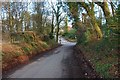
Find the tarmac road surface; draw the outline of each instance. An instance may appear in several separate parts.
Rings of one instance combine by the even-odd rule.
[[[51,51],[44,53],[46,54],[36,60],[27,65],[23,66],[22,68],[18,69],[11,74],[8,75],[8,78],[78,78],[82,77],[79,75],[81,75],[80,71],[79,66],[76,61],[73,54],[74,54],[73,51],[73,47],[76,43],[71,42],[67,42],[65,39],[61,38],[61,42],[63,46],[61,46]],[[46,55],[49,53],[51,55]]]

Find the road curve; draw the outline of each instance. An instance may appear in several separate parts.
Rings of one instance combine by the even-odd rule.
[[[79,78],[80,76],[80,70],[78,65],[74,59],[73,56],[73,45],[74,47],[75,43],[68,42],[62,38],[61,40],[61,44],[62,42],[63,46],[59,47],[54,50],[47,52],[46,54],[48,53],[52,55],[44,55],[36,60],[25,66],[19,69],[8,75],[8,78]]]

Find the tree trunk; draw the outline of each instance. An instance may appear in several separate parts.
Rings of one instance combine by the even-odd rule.
[[[8,25],[10,29],[10,32],[13,32],[13,30],[11,18],[11,14],[10,7],[10,3],[8,3],[9,7],[8,9],[9,19],[9,25]]]
[[[91,19],[92,24],[98,34],[98,37],[101,38],[103,37],[102,32],[99,26],[98,25],[97,21],[95,17],[94,8],[94,3],[92,1],[92,4],[91,2],[89,6],[85,3],[80,2],[79,4],[86,10],[88,14]]]
[[[91,3],[91,10],[90,8],[86,8],[87,12],[91,19],[92,24],[98,34],[98,39],[101,39],[103,36],[102,32],[97,22],[94,11],[94,3]]]
[[[102,7],[106,20],[106,22],[109,23],[110,16],[110,12],[107,2],[103,2],[103,9]]]
[[[54,31],[53,32],[54,28],[54,14],[52,15],[52,19],[51,30],[52,35]]]
[[[56,37],[56,41],[58,44],[58,40],[59,32],[59,24],[57,22],[57,28]]]
[[[92,24],[98,34],[98,37],[101,38],[103,37],[102,32],[96,21],[97,21],[94,15],[90,14],[89,15],[91,19]]]
[[[115,14],[114,5],[112,1],[110,3],[112,10],[112,14],[114,18]]]
[[[65,24],[65,33],[68,33],[68,20],[66,15]]]

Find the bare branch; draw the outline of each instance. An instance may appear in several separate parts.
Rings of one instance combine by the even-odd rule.
[[[65,16],[59,19],[59,25],[65,18]]]

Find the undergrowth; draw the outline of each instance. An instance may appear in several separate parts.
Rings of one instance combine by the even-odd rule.
[[[78,41],[77,45],[81,47],[79,48],[83,51],[86,58],[91,61],[92,65],[93,64],[96,71],[105,78],[116,77],[118,76],[116,72],[119,72],[115,70],[118,70],[118,56],[119,56],[118,50],[119,44],[118,46],[119,41],[119,37],[118,34],[115,33],[113,29],[113,32],[111,28],[110,30],[107,30],[104,35],[102,39],[101,40],[97,40],[89,41],[86,34],[82,35],[82,37],[78,37]],[[117,65],[114,69],[113,66],[115,65]]]

